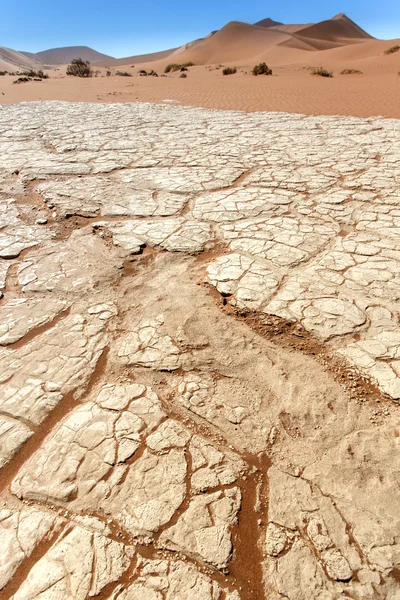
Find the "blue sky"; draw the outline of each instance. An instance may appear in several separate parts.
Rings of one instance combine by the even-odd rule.
[[[252,23],[267,17],[286,23],[314,22],[329,18],[340,12],[345,13],[374,36],[387,39],[400,38],[400,0],[290,0],[253,1],[239,0],[185,0],[154,0],[147,2],[131,0],[19,0],[15,3],[3,1],[1,10],[0,31],[0,46],[6,46],[14,49],[35,52],[54,47],[72,45],[88,45],[103,53],[121,57],[171,48],[205,35],[232,20],[237,20]]]

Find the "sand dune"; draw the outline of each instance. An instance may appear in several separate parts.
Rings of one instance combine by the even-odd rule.
[[[78,56],[99,66],[129,66],[141,64],[154,64],[159,67],[165,66],[165,60],[183,63],[192,62],[198,65],[229,63],[247,64],[246,62],[260,59],[265,60],[272,60],[274,64],[286,64],[303,60],[303,53],[324,51],[362,43],[373,40],[371,36],[345,15],[341,13],[330,19],[316,24],[311,23],[301,24],[283,24],[270,18],[263,19],[253,25],[241,22],[230,22],[219,30],[212,32],[206,36],[189,42],[180,47],[142,55],[134,55],[117,59],[105,55],[85,46],[78,46],[50,49],[36,54],[24,53],[26,57],[47,64],[57,65],[66,64]],[[295,50],[300,51],[297,57]]]
[[[344,14],[339,14],[332,18],[302,29],[301,34],[302,37],[310,38],[338,43],[342,42],[351,43],[354,41],[369,39],[373,39],[372,37]]]
[[[112,57],[101,53],[87,46],[72,46],[70,47],[63,47],[50,49],[36,53],[35,57],[44,64],[53,65],[60,65],[70,63],[73,58],[81,58],[86,61],[90,61],[91,63],[113,59]]]
[[[33,68],[35,69],[39,67],[40,69],[40,63],[28,57],[21,53],[11,49],[4,47],[0,47],[0,70],[12,72],[18,70],[28,69]]]
[[[314,23],[309,23],[305,24],[285,24],[279,25],[274,27],[274,29],[287,33],[291,34],[300,32],[303,29],[312,25],[314,25]]]
[[[230,22],[214,34],[181,47],[168,56],[172,59],[179,56],[179,62],[193,62],[197,65],[230,62],[244,63],[249,60],[266,59],[273,56],[273,61],[279,63],[279,51],[281,50],[283,62],[289,60],[295,62],[302,59],[301,54],[297,58],[293,53],[289,53],[282,48],[313,52],[362,43],[373,38],[344,14],[339,14],[331,19],[317,24],[307,25],[267,25],[275,22],[270,19],[264,19],[265,25],[251,25],[240,22]],[[280,47],[276,52],[275,47]]]
[[[276,21],[270,18],[266,18],[255,23],[254,25],[260,27],[268,28],[272,27],[281,26],[283,25],[283,23]]]
[[[246,61],[261,53],[261,52],[282,42],[289,38],[289,34],[283,33],[274,29],[255,26],[239,22],[230,22],[212,36],[199,43],[183,52],[180,50],[173,54],[180,54],[180,62],[193,62],[196,64],[208,64],[237,61]]]
[[[96,65],[101,66],[111,66],[128,65],[140,63],[140,64],[145,63],[153,62],[161,60],[167,57],[174,52],[178,48],[174,48],[168,50],[152,53],[141,55],[135,55],[119,59],[107,59],[96,62]]]

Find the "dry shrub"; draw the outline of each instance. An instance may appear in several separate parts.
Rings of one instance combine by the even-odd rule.
[[[342,76],[343,75],[354,74],[362,74],[362,71],[355,69],[345,69],[341,71]]]
[[[224,74],[222,75],[227,75],[236,74],[237,70],[236,67],[232,68],[228,67],[225,67],[222,72]]]
[[[89,61],[84,61],[80,58],[76,58],[71,61],[71,64],[67,66],[66,74],[69,75],[79,77],[92,77],[93,73]]]
[[[263,75],[272,75],[272,71],[267,65],[265,62],[257,64],[253,68],[252,73],[254,76]]]
[[[399,51],[400,50],[400,46],[399,45],[395,45],[391,47],[384,51],[384,54],[387,55],[395,53]]]
[[[312,68],[311,74],[313,75],[317,75],[323,77],[332,78],[333,76],[333,72],[329,71],[322,67],[318,67],[313,69]]]

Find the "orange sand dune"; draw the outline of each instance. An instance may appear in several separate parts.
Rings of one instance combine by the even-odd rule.
[[[342,41],[348,43],[365,39],[372,39],[372,37],[344,14],[340,14],[332,18],[302,29],[301,34],[302,37],[334,42],[340,42]]]
[[[114,66],[131,65],[133,64],[155,62],[166,58],[174,52],[178,48],[174,48],[168,50],[152,53],[142,55],[138,55],[117,59],[105,60],[96,62],[96,66]]]
[[[281,60],[276,50],[270,50],[277,47],[312,52],[331,49],[345,45],[353,45],[374,39],[350,19],[341,13],[332,19],[316,24],[279,25],[266,27],[237,22],[230,22],[218,31],[206,37],[189,43],[173,51],[168,51],[151,55],[132,57],[115,61],[111,64],[148,63],[168,58],[169,62],[175,61],[179,63],[192,62],[197,65],[216,64],[230,62],[236,62],[243,64],[251,60],[265,60],[269,58],[276,64],[283,64],[291,61],[296,62],[296,56],[292,53],[283,50]],[[297,60],[303,60],[300,54]]]
[[[300,32],[303,29],[311,26],[314,23],[309,23],[305,24],[290,24],[280,25],[272,28],[282,32],[291,34]]]
[[[231,22],[213,35],[201,41],[188,49],[183,51],[180,49],[171,55],[170,58],[179,57],[179,62],[192,62],[196,64],[213,64],[236,61],[242,62],[252,58],[260,54],[263,50],[276,45],[289,38],[289,34],[282,33],[272,28],[265,28],[238,22]]]
[[[376,59],[379,57],[383,57],[385,62],[388,63],[390,59],[397,60],[399,69],[400,71],[400,54],[395,54],[387,56],[384,53],[387,49],[395,45],[400,45],[400,37],[399,39],[389,40],[376,40],[378,39],[367,40],[359,44],[354,44],[333,49],[325,52],[325,56],[327,60],[346,61],[360,61],[370,59]]]

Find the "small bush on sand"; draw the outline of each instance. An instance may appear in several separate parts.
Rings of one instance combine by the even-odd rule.
[[[139,71],[139,75],[142,76],[147,76],[148,74],[146,70],[142,69],[140,70]]]
[[[167,73],[179,71],[186,71],[189,67],[194,66],[194,63],[190,62],[188,62],[183,64],[171,63],[166,66],[163,73]]]
[[[400,50],[400,46],[399,45],[395,45],[391,47],[384,51],[384,54],[388,55],[391,54],[398,52]]]
[[[92,70],[90,66],[90,61],[83,61],[80,57],[72,60],[70,65],[68,65],[66,72],[67,75],[75,76],[80,77],[92,77]]]
[[[106,76],[109,77],[111,76],[112,72],[109,70],[106,71]]]
[[[237,72],[236,66],[235,68],[225,67],[222,72],[224,76],[225,75],[229,75],[234,74]]]
[[[49,75],[43,72],[45,71],[41,70],[36,71],[32,69],[29,70],[20,74],[26,77],[41,79],[48,79]]]
[[[124,72],[120,71],[116,71],[116,74],[117,76],[132,77],[132,74],[126,71]]]
[[[154,70],[151,70],[148,74],[148,76],[158,77],[157,71],[156,73]]]
[[[345,69],[341,71],[342,76],[343,75],[354,74],[362,74],[362,71],[355,69]]]
[[[254,76],[263,75],[272,75],[272,70],[267,66],[265,62],[261,63],[258,63],[260,64],[254,66],[252,73]]]
[[[187,78],[187,74],[185,73],[181,73],[180,78]]]
[[[31,80],[27,77],[20,77],[12,83],[17,84],[28,82]]]
[[[9,72],[6,71],[0,71],[0,76],[4,76]]]
[[[322,67],[319,67],[312,69],[311,74],[313,75],[317,75],[323,77],[331,78],[333,77],[333,73],[330,71],[329,71]]]
[[[180,70],[181,66],[180,64],[172,63],[166,66],[164,70],[165,73],[175,72],[179,70]]]

